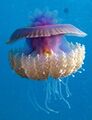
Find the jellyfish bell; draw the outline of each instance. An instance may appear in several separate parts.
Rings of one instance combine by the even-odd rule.
[[[48,83],[50,84],[47,84],[47,89],[50,89],[49,91],[47,90],[47,94],[46,99],[48,99],[48,97],[56,91],[59,91],[54,94],[56,94],[63,99],[68,105],[70,107],[69,103],[65,99],[62,95],[61,88],[61,82],[63,77],[66,77],[74,73],[79,69],[81,68],[85,57],[85,46],[78,43],[75,44],[71,43],[64,39],[64,36],[67,35],[75,36],[80,37],[85,37],[87,34],[80,30],[74,26],[70,24],[58,24],[54,23],[52,17],[48,18],[50,17],[44,15],[40,15],[33,19],[33,24],[29,27],[17,29],[11,36],[8,42],[6,43],[10,44],[14,43],[14,42],[23,38],[27,39],[26,40],[27,45],[27,49],[23,51],[19,50],[11,50],[9,53],[9,58],[11,65],[11,66],[16,72],[18,74],[23,77],[30,79],[37,80],[45,80],[50,81],[47,79],[50,77],[52,77],[54,79],[56,79],[49,82]],[[52,88],[48,86],[49,85],[53,84],[53,86],[59,86],[59,89],[56,87],[52,89]],[[46,103],[46,109],[53,111],[53,110],[48,107]],[[66,86],[67,88],[67,84],[63,84]],[[69,91],[67,91],[67,92],[69,96]]]
[[[15,56],[13,52],[13,50],[10,54],[10,58],[11,64],[15,63],[16,65],[12,65],[12,66],[19,75],[21,72],[25,75],[22,76],[25,76],[29,78],[35,79],[37,80],[46,79],[50,76],[57,78],[69,75],[76,71],[80,68],[83,62],[85,54],[85,49],[84,45],[81,45],[78,43],[77,42],[75,46],[73,43],[66,42],[63,40],[63,36],[68,34],[69,35],[84,37],[87,34],[81,31],[77,28],[72,25],[68,24],[60,24],[58,25],[51,25],[41,26],[26,28],[19,29],[15,31],[8,42],[9,43],[11,43],[19,39],[24,37],[27,38],[26,41],[30,48],[31,46],[32,48],[32,50],[30,54],[28,55],[25,54],[25,52],[20,55],[19,57],[15,58],[13,58]],[[19,66],[18,68],[17,64],[17,62]],[[66,52],[67,50],[69,52]],[[19,62],[19,60],[20,61],[20,65]],[[60,47],[61,45],[61,49]],[[34,56],[35,54],[35,58]],[[65,50],[66,48],[66,51]],[[12,56],[12,59],[11,57]],[[20,60],[19,59],[20,57]]]

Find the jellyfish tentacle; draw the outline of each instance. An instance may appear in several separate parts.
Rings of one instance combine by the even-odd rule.
[[[65,98],[63,95],[62,90],[62,82],[59,82],[59,86],[60,94],[61,99],[67,104],[69,109],[71,109],[71,107],[69,103]]]
[[[47,113],[47,114],[51,113],[49,111],[42,107],[41,106],[41,105],[36,102],[38,101],[35,101],[38,108]]]
[[[30,97],[29,92],[28,90],[28,97],[35,110],[38,111],[38,108],[35,100],[34,97]],[[34,102],[33,103],[33,101],[34,101]]]
[[[45,103],[46,110],[47,108],[50,112],[59,113],[59,111],[57,111],[49,107],[48,105],[49,93],[48,84],[47,82],[46,94]],[[52,83],[50,82],[49,82],[50,85]],[[51,89],[50,88],[50,90],[51,90]]]
[[[62,82],[62,83],[65,87],[66,93],[68,98],[70,95],[71,97],[71,93],[68,86],[68,82],[69,78],[67,76],[66,81],[65,83],[63,80],[63,79],[58,78],[59,81]]]
[[[41,110],[44,111],[46,113],[49,114],[50,112],[41,106],[37,101],[35,95],[33,94],[33,90],[32,89],[29,89],[32,90],[31,92],[31,96],[30,96],[30,94],[28,89],[28,97],[29,97],[30,101],[32,104],[35,110],[38,111]],[[31,97],[32,96],[32,97]]]
[[[69,78],[66,78],[66,87],[65,85],[67,97],[71,96],[72,95],[69,89],[68,84]]]
[[[57,86],[57,81],[55,79],[53,83],[52,81],[53,86],[52,91],[53,89],[52,93],[53,92],[52,94],[54,94],[54,98],[56,101],[58,93]]]

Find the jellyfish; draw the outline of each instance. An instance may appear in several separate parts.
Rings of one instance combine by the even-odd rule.
[[[24,40],[25,38],[26,47],[22,49],[23,48],[12,50],[14,49],[10,50],[9,54],[9,58],[10,64],[13,70],[19,75],[24,78],[26,78],[30,80],[39,81],[44,81],[46,84],[46,91],[45,108],[41,107],[42,106],[37,104],[37,105],[40,109],[47,112],[47,113],[52,112],[58,112],[48,106],[48,101],[52,95],[56,98],[57,98],[64,101],[68,106],[70,109],[70,105],[69,103],[65,98],[62,93],[62,84],[65,88],[66,94],[69,97],[71,93],[70,92],[68,86],[68,76],[72,75],[78,71],[82,66],[84,62],[85,54],[85,46],[80,44],[81,43],[76,43],[68,42],[64,36],[68,36],[85,37],[87,34],[74,26],[70,24],[63,24],[59,23],[53,14],[53,12],[40,12],[40,13],[36,15],[32,18],[31,25],[27,27],[21,28],[14,31],[10,38],[7,42],[7,44],[12,44],[17,41],[20,40]],[[64,80],[62,79],[66,79],[66,83]]]

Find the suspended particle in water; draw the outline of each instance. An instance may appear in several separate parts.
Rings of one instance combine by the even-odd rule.
[[[64,8],[64,13],[67,14],[69,13],[69,8],[65,7],[67,8]]]

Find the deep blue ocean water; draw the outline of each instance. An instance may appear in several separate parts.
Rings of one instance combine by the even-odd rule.
[[[92,67],[92,44],[90,43],[92,38],[92,1],[90,0],[79,0],[81,1],[75,0],[42,0],[44,1],[38,0],[3,0],[1,1],[0,2],[0,52],[0,120],[92,120]],[[62,21],[62,23],[70,23],[78,27],[84,31],[88,34],[88,36],[84,38],[67,37],[70,41],[75,42],[79,42],[85,45],[86,47],[86,56],[83,67],[86,70],[81,74],[77,73],[74,78],[70,77],[69,86],[72,95],[69,99],[69,103],[71,104],[71,109],[68,109],[64,102],[59,108],[60,113],[58,114],[53,113],[47,114],[40,110],[36,111],[33,107],[27,94],[28,88],[30,91],[31,82],[18,76],[16,73],[11,70],[8,60],[8,52],[11,47],[11,46],[5,44],[5,43],[9,38],[11,34],[15,29],[28,25],[30,22],[30,18],[33,14],[32,13],[36,8],[43,10],[47,7],[51,10],[57,10]],[[36,88],[38,87],[38,93],[42,92],[40,91],[38,86],[36,86]]]

